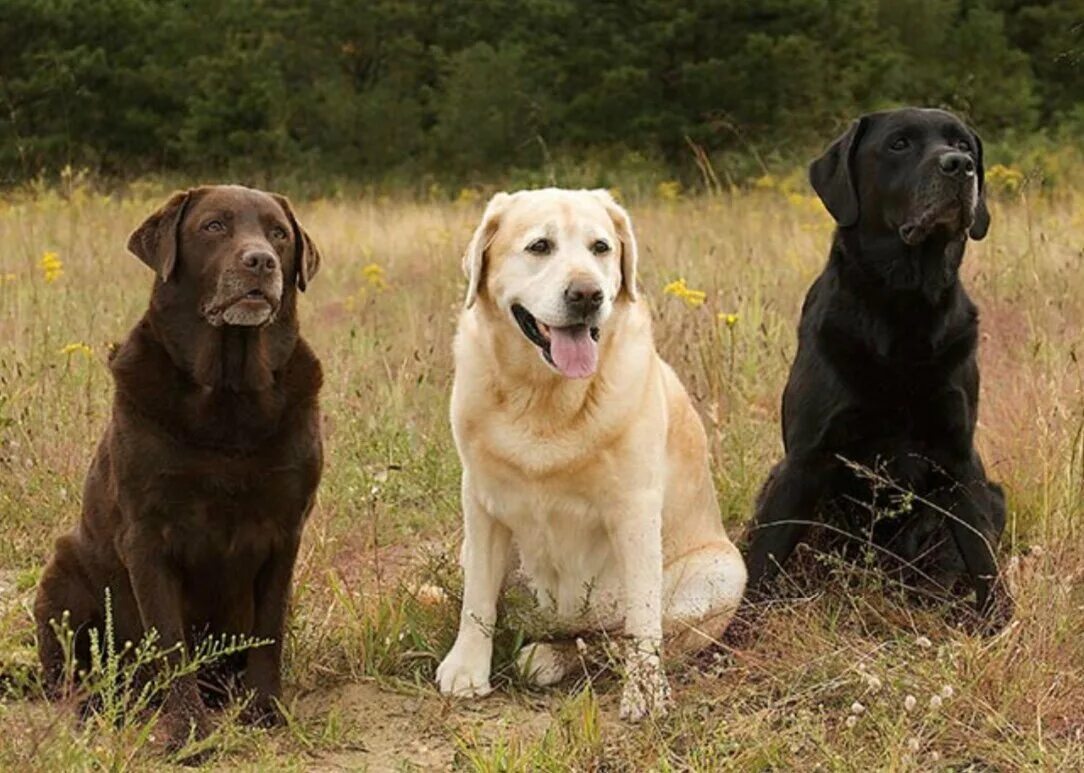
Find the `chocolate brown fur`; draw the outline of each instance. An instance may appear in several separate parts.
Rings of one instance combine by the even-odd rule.
[[[254,695],[247,714],[253,721],[277,721],[274,699],[280,697],[282,638],[292,572],[303,527],[312,507],[323,465],[317,400],[322,378],[319,360],[298,333],[296,295],[317,271],[320,256],[284,198],[240,187],[215,186],[176,194],[132,235],[128,248],[157,272],[149,309],[109,361],[115,384],[113,412],[86,477],[82,515],[76,527],[57,541],[55,554],[41,580],[35,606],[39,651],[48,688],[55,694],[65,691],[64,655],[51,623],[69,612],[79,667],[87,666],[90,629],[103,627],[105,591],[110,590],[116,642],[138,641],[153,628],[163,649],[182,642],[189,653],[202,635],[242,635],[272,640],[273,644],[249,650],[226,670]],[[177,679],[163,703],[163,721],[172,744],[179,745],[194,725],[198,736],[208,731],[206,710],[194,675]]]

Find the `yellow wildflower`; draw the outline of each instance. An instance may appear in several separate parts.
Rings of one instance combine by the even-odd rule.
[[[1009,194],[1013,194],[1019,191],[1024,181],[1024,174],[1017,168],[1000,164],[994,164],[986,171],[985,182],[992,190]]]
[[[797,209],[806,211],[810,213],[819,213],[823,210],[819,197],[792,192],[786,194],[787,201],[792,206]]]
[[[752,182],[755,188],[763,190],[769,190],[776,189],[779,185],[777,178],[773,175],[769,173],[766,173]]]
[[[66,345],[59,350],[58,351],[59,354],[69,356],[76,353],[80,353],[88,357],[91,357],[93,353],[90,346],[81,342],[74,342]]]
[[[665,294],[672,295],[682,300],[690,307],[695,308],[703,305],[706,299],[706,294],[704,291],[692,289],[687,286],[684,278],[680,278],[667,284],[663,290]]]
[[[467,188],[465,187],[460,190],[456,199],[456,203],[461,205],[472,204],[478,201],[480,197],[480,195],[478,191],[472,188]]]
[[[658,198],[667,201],[675,201],[679,199],[681,195],[681,184],[676,181],[665,181],[659,183],[656,191]]]
[[[717,316],[719,320],[725,323],[728,328],[733,328],[737,323],[739,319],[739,315],[735,313],[720,312]]]
[[[45,251],[39,263],[42,269],[45,281],[50,284],[60,278],[63,274],[63,264],[56,252],[52,251]]]
[[[370,263],[362,268],[361,274],[371,287],[379,291],[383,290],[387,288],[387,283],[384,269],[376,263]]]

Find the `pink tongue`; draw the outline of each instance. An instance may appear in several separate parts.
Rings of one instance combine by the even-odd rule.
[[[586,326],[579,325],[571,327],[550,329],[550,352],[552,360],[559,371],[568,378],[587,378],[595,372],[597,365],[597,344],[592,338]]]

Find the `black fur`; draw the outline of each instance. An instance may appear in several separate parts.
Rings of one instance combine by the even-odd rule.
[[[957,277],[968,237],[983,238],[990,224],[983,194],[982,144],[977,135],[948,112],[906,109],[863,116],[810,167],[812,185],[838,223],[826,268],[810,289],[802,308],[798,350],[782,400],[785,458],[774,468],[760,495],[747,556],[751,588],[761,587],[809,531],[811,522],[832,524],[832,533],[848,532],[850,544],[869,543],[910,581],[922,578],[949,589],[964,576],[976,591],[978,611],[989,617],[995,608],[1004,613],[995,553],[1006,520],[1002,488],[989,481],[972,442],[978,409],[979,373],[977,364],[978,312]]]

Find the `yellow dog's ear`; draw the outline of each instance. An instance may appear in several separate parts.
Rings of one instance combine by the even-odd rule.
[[[508,193],[500,192],[492,197],[487,205],[481,221],[468,244],[462,260],[462,266],[468,282],[465,307],[469,309],[473,306],[477,298],[484,277],[486,251],[491,245],[499,226],[500,219],[512,197]]]
[[[630,301],[634,302],[638,299],[637,278],[638,256],[638,248],[630,217],[625,209],[617,203],[608,190],[604,189],[596,189],[589,192],[601,201],[612,221],[616,232],[621,244],[620,264],[622,277],[622,287]]]

